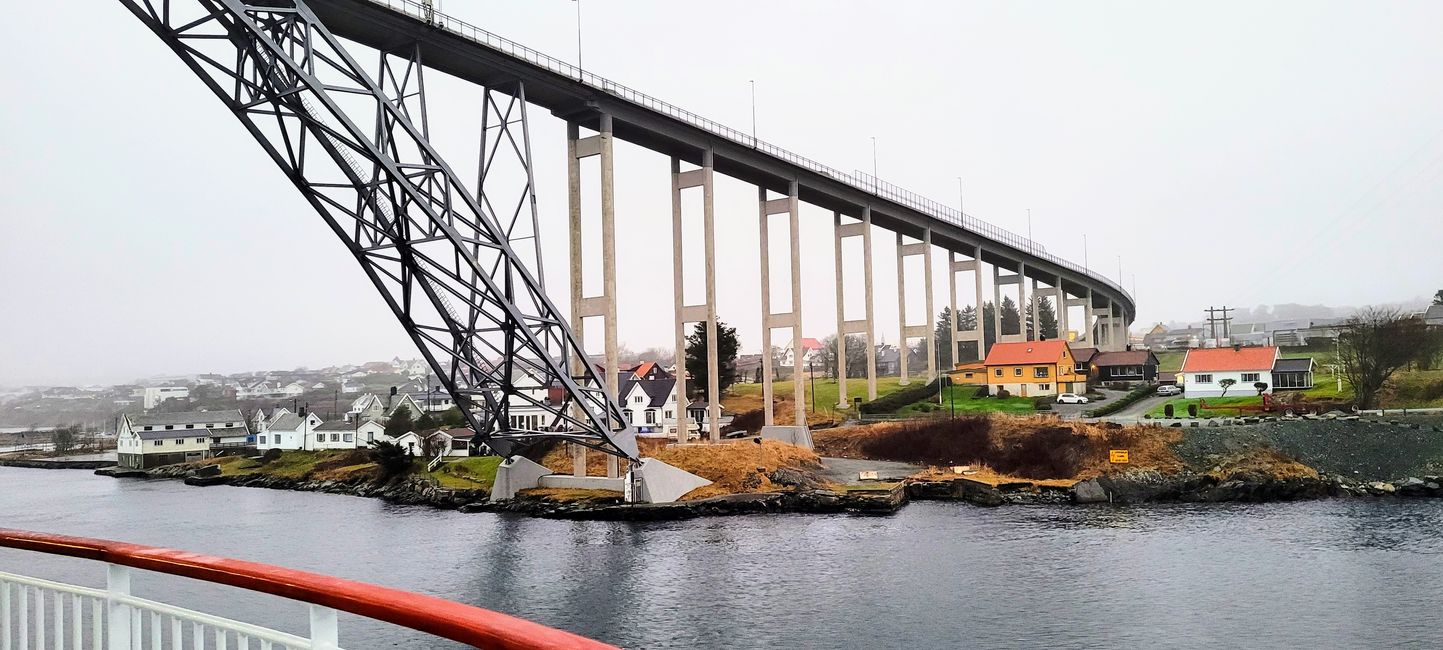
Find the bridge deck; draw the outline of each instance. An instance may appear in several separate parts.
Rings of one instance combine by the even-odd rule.
[[[1048,282],[1061,277],[1064,289],[1076,296],[1091,288],[1096,302],[1110,300],[1121,305],[1129,323],[1135,311],[1134,299],[1115,282],[1054,255],[1025,238],[866,175],[846,174],[590,73],[440,13],[428,16],[421,4],[410,0],[308,0],[308,4],[336,35],[381,50],[408,51],[418,42],[426,66],[481,85],[500,86],[520,80],[525,83],[527,100],[560,117],[596,129],[602,112],[612,115],[614,136],[663,154],[700,164],[702,150],[712,148],[717,172],[785,194],[789,181],[797,180],[800,200],[829,210],[859,217],[864,206],[871,206],[874,225],[919,238],[924,228],[931,228],[933,243],[963,253],[980,244],[985,262],[1013,269],[1019,260],[1026,265],[1027,276]]]

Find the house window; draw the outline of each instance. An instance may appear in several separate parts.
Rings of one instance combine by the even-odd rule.
[[[145,431],[149,431],[153,430],[153,427],[151,426],[147,426],[143,427],[144,432]]]
[[[668,419],[672,419],[674,416],[674,412],[669,409],[664,412],[664,418]]]
[[[163,440],[156,439],[153,443],[154,446],[159,446],[163,445]]]
[[[1242,373],[1241,377],[1241,381],[1245,383],[1256,383],[1260,381],[1260,373]]]
[[[368,432],[367,435],[367,442],[374,442],[375,438],[375,436],[374,432]]]
[[[259,435],[261,436],[258,436],[258,443],[264,445],[262,444],[267,444],[267,436],[263,435]]]
[[[193,429],[194,427],[194,425],[192,424],[188,424],[184,427],[187,429]]]
[[[203,444],[207,441],[206,440],[205,438],[197,438],[196,437],[195,442],[199,444]]]
[[[655,424],[655,410],[649,409],[645,413],[645,420],[647,424]]]
[[[175,426],[171,425],[166,425],[165,428],[165,430],[173,430]]]
[[[1017,377],[1021,377],[1023,374],[1023,369],[1020,367],[1016,367],[1018,368],[1014,368],[1014,376]]]
[[[1213,374],[1198,374],[1194,376],[1194,383],[1205,384],[1212,383],[1213,379]]]
[[[336,433],[332,433],[331,436],[331,442],[339,442],[340,440],[340,434]]]
[[[636,403],[640,403],[644,400],[642,396],[637,396],[633,398],[633,402]]]
[[[343,440],[348,443],[353,442],[352,434],[348,433],[344,434],[343,435]]]
[[[179,445],[183,445],[184,443],[184,439],[175,439],[173,444]]]
[[[1074,366],[1073,373],[1076,374],[1087,374],[1088,370],[1087,365],[1079,363]]]
[[[1050,384],[1042,383],[1044,384],[1039,384],[1039,390],[1046,391],[1051,390],[1051,386]]]
[[[1117,366],[1112,371],[1112,377],[1143,377],[1143,370],[1142,366]]]
[[[1034,368],[1034,378],[1045,378],[1049,377],[1049,369],[1043,366],[1039,366]]]
[[[996,377],[1002,377],[1003,375],[1003,371],[1000,367],[994,371]]]

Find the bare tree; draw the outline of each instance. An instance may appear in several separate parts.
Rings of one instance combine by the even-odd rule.
[[[1397,308],[1378,308],[1368,307],[1348,319],[1338,335],[1338,358],[1344,376],[1352,388],[1356,406],[1361,409],[1377,408],[1380,393],[1394,374],[1419,358],[1418,348],[1432,346],[1434,337],[1420,318],[1403,315]]]
[[[1236,379],[1225,378],[1218,381],[1218,385],[1223,389],[1220,397],[1225,397],[1227,392],[1232,386],[1236,384]]]

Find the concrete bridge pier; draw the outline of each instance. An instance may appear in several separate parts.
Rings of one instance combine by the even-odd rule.
[[[773,388],[771,347],[772,343],[772,329],[790,327],[792,331],[793,364],[792,373],[795,421],[796,426],[805,427],[806,421],[803,375],[803,351],[801,347],[801,308],[799,236],[799,210],[798,183],[793,181],[789,183],[787,196],[769,200],[766,187],[759,187],[759,210],[761,262],[762,342],[764,426],[774,426]],[[791,311],[774,313],[771,306],[770,285],[770,254],[768,224],[770,216],[785,213],[789,216],[791,296]]]
[[[909,385],[909,363],[908,344],[911,338],[923,338],[927,343],[927,380],[936,376],[936,352],[935,329],[932,325],[934,310],[932,283],[932,252],[931,229],[923,229],[921,240],[915,243],[904,243],[904,235],[898,231],[896,235],[897,257],[897,280],[900,340],[899,345],[899,385]],[[922,324],[908,326],[906,312],[907,305],[905,261],[908,256],[923,256],[924,276],[925,315]]]
[[[850,408],[847,388],[846,335],[859,334],[864,335],[867,352],[866,372],[868,401],[877,399],[876,368],[871,257],[871,217],[870,208],[864,208],[860,221],[843,224],[841,212],[834,213],[834,239],[836,299],[838,379],[839,397],[837,408]],[[843,240],[853,236],[862,238],[865,315],[863,320],[846,320],[845,311]]]
[[[673,157],[671,161],[673,265],[676,361],[677,439],[679,443],[686,443],[690,424],[685,366],[686,354],[686,324],[704,321],[707,333],[707,366],[708,438],[713,442],[720,442],[718,383],[719,376],[715,276],[715,250],[713,184],[714,174],[713,151],[709,148],[703,152],[701,167],[682,172],[680,158]],[[703,207],[705,302],[700,305],[686,305],[684,286],[684,261],[682,211],[682,190],[699,187],[702,191]]]
[[[975,246],[972,252],[972,260],[959,260],[957,251],[949,251],[949,305],[951,313],[951,357],[954,364],[961,361],[961,344],[970,341],[975,342],[977,347],[977,361],[985,358],[986,348],[984,338],[982,275],[981,246]],[[958,272],[971,272],[975,282],[975,311],[974,328],[967,330],[961,330],[958,308],[957,283]]]
[[[607,393],[616,399],[618,390],[618,368],[616,286],[616,262],[614,194],[614,167],[612,117],[604,112],[600,117],[599,132],[595,135],[580,138],[578,123],[570,122],[567,126],[568,170],[568,194],[570,237],[571,323],[575,336],[585,344],[584,328],[586,317],[603,318],[604,344],[606,358],[605,381]],[[585,296],[583,278],[581,160],[592,156],[599,156],[601,186],[602,292],[595,296]],[[572,445],[573,473],[577,476],[586,476],[586,449],[578,445]],[[607,475],[614,478],[620,474],[616,456],[607,454]],[[572,359],[574,373],[580,374],[588,359],[579,357]]]
[[[1062,278],[1058,275],[1054,281],[1053,285],[1055,293],[1054,306],[1058,336],[1062,340],[1067,340],[1068,332],[1067,295],[1063,285]]]
[[[1001,266],[993,264],[994,283],[994,328],[997,335],[997,341],[1008,342],[1027,341],[1026,321],[1027,297],[1025,281],[1026,263],[1017,262],[1017,273],[1010,275],[1003,275]],[[1016,306],[1019,326],[1016,333],[1003,332],[1001,319],[1003,311],[1002,300],[1002,285],[1017,284],[1017,302]]]

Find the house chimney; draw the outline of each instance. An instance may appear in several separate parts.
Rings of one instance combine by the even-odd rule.
[[[1128,344],[1125,346],[1125,350],[1130,352],[1133,348],[1132,344]]]
[[[391,388],[390,386],[390,391],[389,395],[393,397],[397,395],[398,389],[397,387],[393,386]]]
[[[1234,343],[1232,347],[1235,352],[1241,351],[1240,350],[1242,346],[1241,343]]]

